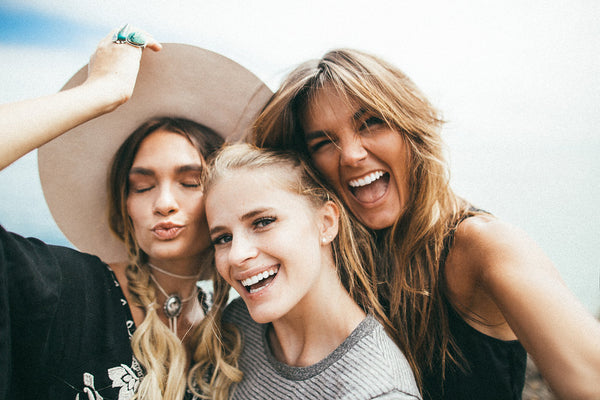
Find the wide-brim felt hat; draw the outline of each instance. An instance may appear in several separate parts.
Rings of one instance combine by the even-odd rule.
[[[135,129],[150,118],[164,116],[186,118],[202,124],[216,131],[228,141],[237,141],[247,134],[252,122],[272,94],[269,88],[255,75],[237,63],[217,53],[194,46],[182,44],[166,43],[160,52],[144,51],[136,84],[131,99],[112,112],[89,121],[71,130],[39,148],[38,153],[38,166],[43,192],[52,216],[65,236],[78,250],[96,255],[108,263],[127,261],[127,254],[124,243],[113,234],[108,225],[107,198],[107,179],[112,158],[121,144]],[[87,77],[87,64],[69,80],[62,90],[74,87],[84,82]]]

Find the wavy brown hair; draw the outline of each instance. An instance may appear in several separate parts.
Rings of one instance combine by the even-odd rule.
[[[144,320],[135,331],[131,339],[131,344],[134,355],[141,365],[145,373],[136,391],[135,398],[148,399],[168,399],[181,400],[186,392],[186,370],[187,366],[186,351],[179,338],[165,326],[160,319],[155,305],[157,289],[150,277],[150,273],[147,263],[147,256],[139,246],[136,240],[132,221],[127,212],[127,199],[129,192],[129,173],[136,155],[143,141],[151,134],[159,130],[164,130],[184,136],[199,151],[204,174],[207,168],[206,159],[222,145],[223,139],[211,129],[187,119],[165,117],[150,120],[143,124],[130,135],[121,146],[114,157],[108,181],[109,203],[109,224],[112,231],[125,243],[129,257],[126,273],[129,290],[133,297],[133,303],[146,311]],[[198,271],[209,271],[212,259],[210,249],[204,258],[208,264],[198,266]],[[200,325],[192,332],[192,343],[193,347],[201,339]]]
[[[393,331],[391,323],[386,316],[374,290],[375,286],[376,273],[371,251],[373,244],[367,231],[352,216],[347,213],[336,195],[324,182],[317,172],[295,152],[279,151],[269,151],[247,144],[233,144],[223,148],[214,159],[210,167],[205,188],[205,195],[210,196],[211,188],[223,177],[241,170],[269,169],[282,188],[305,198],[317,210],[327,202],[332,201],[340,211],[338,236],[332,242],[334,262],[342,284],[356,303],[366,311],[372,313],[384,326],[389,332]],[[215,291],[216,302],[212,309],[216,317],[206,317],[205,322],[211,326],[205,328],[207,341],[201,343],[197,350],[195,359],[204,360],[196,368],[197,381],[203,381],[202,392],[206,398],[223,399],[228,398],[231,385],[241,380],[242,374],[237,365],[237,359],[241,350],[239,339],[232,340],[230,329],[223,329],[220,318],[230,286],[220,276],[216,276],[217,285]]]
[[[321,59],[305,62],[289,74],[257,119],[250,140],[262,147],[278,149],[294,149],[309,158],[302,121],[309,107],[323,89],[333,90],[350,104],[356,105],[378,116],[392,129],[402,136],[409,150],[409,196],[406,209],[393,226],[373,233],[376,241],[377,272],[378,280],[375,288],[394,328],[393,338],[406,355],[420,385],[424,374],[440,367],[443,372],[449,362],[460,366],[461,356],[449,332],[445,295],[444,275],[440,271],[444,256],[445,241],[460,220],[471,213],[469,204],[454,194],[449,184],[449,170],[445,155],[445,147],[440,134],[443,121],[438,112],[409,78],[394,66],[374,56],[355,50],[341,49],[328,52]]]

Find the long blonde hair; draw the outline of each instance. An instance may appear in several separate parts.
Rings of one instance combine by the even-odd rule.
[[[289,74],[256,121],[251,139],[257,146],[279,149],[292,149],[308,156],[302,120],[310,105],[322,89],[333,89],[347,101],[377,115],[402,136],[409,150],[409,183],[410,191],[406,209],[392,227],[373,233],[377,241],[376,252],[378,268],[377,292],[395,329],[394,339],[405,353],[420,384],[424,372],[435,369],[437,363],[441,363],[443,372],[448,361],[459,364],[460,354],[451,337],[448,326],[448,313],[444,304],[445,288],[443,275],[440,271],[446,240],[460,219],[470,213],[468,204],[454,194],[449,185],[449,171],[440,129],[443,122],[438,112],[408,77],[392,65],[374,56],[354,50],[342,49],[329,52],[319,60],[307,61]]]
[[[376,277],[374,264],[370,249],[373,245],[369,234],[358,222],[345,211],[336,195],[326,186],[316,172],[294,152],[272,151],[262,150],[248,144],[237,144],[227,146],[218,153],[210,167],[204,194],[210,196],[211,189],[223,176],[242,170],[270,169],[283,188],[308,200],[316,209],[321,207],[328,201],[334,202],[340,210],[339,229],[338,237],[332,242],[334,260],[340,279],[350,296],[366,311],[370,311],[391,333],[393,329],[383,310],[373,289],[373,282]],[[217,286],[215,293],[216,300],[212,310],[216,316],[203,320],[212,327],[205,329],[207,341],[201,343],[196,352],[195,359],[199,361],[195,371],[197,381],[202,382],[201,391],[206,398],[224,399],[229,396],[230,386],[243,378],[237,366],[237,359],[241,350],[239,335],[235,339],[230,326],[225,329],[220,325],[222,310],[226,303],[229,287],[222,278],[216,276]]]
[[[157,289],[151,278],[146,255],[137,243],[132,222],[127,212],[127,199],[129,191],[128,175],[138,150],[144,139],[157,130],[163,129],[186,137],[199,152],[203,165],[203,171],[206,171],[206,158],[221,146],[223,139],[213,131],[208,128],[189,120],[167,117],[150,120],[142,125],[128,137],[115,154],[108,181],[109,193],[109,226],[126,245],[130,257],[126,271],[128,288],[134,299],[133,303],[145,310],[145,319],[135,331],[131,339],[131,344],[134,356],[139,362],[145,373],[140,382],[135,394],[135,398],[144,399],[168,399],[181,400],[186,392],[186,370],[187,366],[186,351],[179,338],[160,320],[157,310]],[[201,334],[197,325],[191,336],[191,340],[193,347],[197,343]],[[209,250],[205,257],[207,264],[198,266],[198,271],[206,271],[211,260],[211,255]]]

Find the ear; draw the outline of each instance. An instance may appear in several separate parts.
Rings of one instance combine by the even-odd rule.
[[[329,245],[334,239],[337,236],[339,228],[339,221],[340,211],[337,205],[332,201],[327,201],[321,208],[319,212],[319,229],[321,245]]]

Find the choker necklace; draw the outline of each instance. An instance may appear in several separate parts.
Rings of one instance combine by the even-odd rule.
[[[180,314],[182,310],[183,304],[191,300],[198,295],[199,289],[196,285],[192,293],[188,298],[182,299],[178,293],[167,294],[163,287],[160,285],[151,272],[150,276],[158,288],[165,297],[166,299],[163,308],[164,313],[168,317],[169,321],[169,327],[172,332],[177,336],[177,319]]]
[[[176,274],[166,270],[160,268],[150,263],[146,263],[149,267],[162,273],[169,276],[181,279],[198,279],[200,275],[200,272],[196,274],[192,275],[184,275]]]

